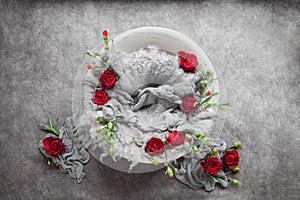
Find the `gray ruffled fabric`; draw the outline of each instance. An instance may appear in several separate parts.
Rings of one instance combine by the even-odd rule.
[[[42,154],[46,157],[51,159],[55,163],[60,163],[59,169],[64,173],[68,173],[72,178],[77,179],[77,183],[81,183],[83,178],[84,178],[85,174],[83,170],[84,168],[84,164],[88,163],[90,158],[90,154],[87,150],[89,143],[87,138],[82,135],[78,132],[77,124],[73,118],[69,117],[65,122],[63,126],[59,129],[60,134],[59,137],[53,134],[49,133],[41,140],[39,144],[39,148]],[[46,153],[43,143],[43,139],[50,136],[60,139],[64,145],[67,153],[64,153],[55,158],[52,157]]]
[[[215,189],[215,184],[218,182],[221,186],[226,187],[228,186],[228,180],[224,172],[222,171],[215,175],[216,179],[209,175],[204,172],[201,167],[200,163],[204,158],[208,154],[213,147],[219,152],[223,152],[226,148],[226,144],[223,140],[219,139],[214,139],[206,143],[202,143],[202,149],[199,153],[195,153],[188,155],[181,161],[180,165],[180,169],[174,173],[177,180],[181,182],[194,189],[199,189],[203,188],[207,191],[211,191]],[[215,155],[220,159],[218,153]]]
[[[51,159],[55,163],[60,163],[59,169],[64,173],[68,173],[70,177],[77,179],[77,183],[81,183],[85,175],[84,171],[84,164],[89,163],[90,155],[87,149],[90,144],[89,138],[85,137],[78,130],[77,124],[73,118],[69,117],[65,122],[63,126],[59,129],[60,134],[59,137],[51,133],[47,134],[44,138],[51,136],[55,138],[59,138],[62,142],[66,149],[66,153],[60,155],[56,158],[52,157],[46,153],[42,140],[40,141],[39,148],[42,154],[46,157]],[[203,188],[207,191],[211,191],[215,189],[215,184],[218,183],[224,187],[228,187],[228,180],[225,173],[222,171],[213,177],[205,173],[202,169],[200,163],[210,151],[213,148],[217,150],[216,156],[220,159],[219,153],[224,152],[226,148],[226,144],[223,140],[219,139],[212,139],[211,141],[203,143],[199,142],[199,147],[200,151],[197,153],[193,152],[184,156],[182,160],[179,164],[179,170],[174,172],[176,179],[181,182],[194,189],[201,189]]]

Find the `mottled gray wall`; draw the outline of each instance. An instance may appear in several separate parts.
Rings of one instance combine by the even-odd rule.
[[[0,1],[0,57],[1,71],[0,90],[1,94],[0,135],[0,199],[184,199],[300,199],[299,119],[300,114],[300,62],[299,58],[300,48],[300,7],[298,1],[186,1],[150,2],[144,3],[137,1],[124,2],[100,1]],[[86,167],[87,176],[82,184],[78,184],[66,175],[62,174],[54,167],[48,167],[44,158],[37,149],[38,142],[44,134],[37,127],[38,120],[45,121],[48,113],[60,117],[60,122],[72,113],[71,100],[74,79],[78,68],[85,57],[85,50],[95,47],[102,29],[108,27],[113,35],[135,27],[160,26],[177,30],[187,35],[203,48],[211,57],[223,79],[227,93],[227,101],[235,106],[227,114],[224,131],[222,137],[228,141],[242,140],[244,144],[241,150],[241,172],[235,176],[242,182],[240,186],[226,189],[218,188],[210,193],[192,190],[173,180],[168,179],[163,170],[147,174],[127,174],[115,171],[104,166],[93,158]]]

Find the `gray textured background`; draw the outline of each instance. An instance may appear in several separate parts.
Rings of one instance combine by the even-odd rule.
[[[300,107],[300,29],[300,9],[299,2],[293,1],[198,1],[186,1],[150,2],[144,3],[136,1],[131,2],[55,1],[0,1],[0,53],[1,73],[0,90],[1,94],[0,137],[0,199],[179,199],[300,199],[299,119]],[[37,127],[39,120],[46,121],[48,113],[60,117],[60,122],[72,113],[71,100],[74,78],[79,66],[85,57],[85,51],[96,46],[99,36],[99,31],[108,27],[113,35],[135,27],[160,26],[177,30],[187,35],[203,48],[211,57],[223,79],[227,93],[227,101],[235,106],[227,114],[223,136],[228,141],[242,140],[244,144],[241,150],[241,172],[235,176],[242,184],[237,187],[232,186],[225,190],[219,187],[210,193],[190,189],[177,182],[166,177],[163,170],[147,174],[127,174],[115,171],[92,159],[85,169],[87,176],[82,184],[78,184],[66,175],[62,174],[54,167],[48,167],[44,158],[37,149],[38,143],[44,134]]]

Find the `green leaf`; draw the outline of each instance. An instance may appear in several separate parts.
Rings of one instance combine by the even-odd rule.
[[[106,130],[106,135],[108,138],[111,137],[112,134],[113,133],[108,130]]]
[[[104,118],[102,117],[98,117],[97,119],[97,123],[98,122],[100,123],[104,121]]]
[[[82,138],[81,136],[77,137],[75,139],[76,142],[80,142]]]
[[[50,131],[50,127],[49,126],[44,124],[40,124],[40,129],[47,131]]]
[[[97,51],[93,54],[95,54],[95,56],[101,56],[100,52]]]
[[[207,76],[212,76],[214,72],[213,71],[207,70],[206,72]]]
[[[107,125],[107,127],[110,131],[112,129],[113,125],[112,121],[111,123],[110,121]]]
[[[49,123],[50,127],[53,127],[51,116],[49,114]]]
[[[211,100],[212,97],[220,93],[216,92],[211,95],[207,97],[201,102],[199,107],[200,107],[205,103]]]
[[[50,132],[58,136],[59,136],[59,132],[54,128],[49,126],[49,125],[44,124],[40,124],[40,129],[45,131]]]
[[[88,53],[86,54],[92,57],[93,57],[93,54],[91,50],[89,50],[85,53]]]
[[[219,179],[208,173],[206,173],[208,176],[212,178],[215,182],[219,182]]]
[[[229,110],[231,107],[231,105],[229,104],[218,104],[212,103],[208,105],[212,106],[225,110]]]

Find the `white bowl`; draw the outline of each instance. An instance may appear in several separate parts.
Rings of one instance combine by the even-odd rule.
[[[125,52],[129,52],[133,51],[153,45],[161,49],[174,54],[177,54],[177,52],[182,51],[193,53],[198,57],[199,66],[196,70],[208,69],[212,71],[216,74],[215,70],[212,63],[208,57],[202,49],[190,39],[184,35],[176,31],[170,29],[158,27],[142,27],[123,32],[123,33],[113,38],[113,40],[109,44],[110,48],[114,48]],[[79,70],[75,84],[73,92],[73,114],[78,116],[82,111],[82,103],[79,99],[81,98],[82,93],[82,89],[81,85],[82,75],[85,74],[82,70]],[[130,162],[125,159],[121,159],[115,162],[107,155],[101,162],[106,165],[117,170],[127,172],[130,166]],[[129,173],[142,173],[154,171],[164,167],[163,165],[157,166],[153,165],[148,160],[148,163],[140,163],[133,168]],[[90,152],[92,156],[99,160],[99,155],[101,154],[101,150],[97,149],[93,150],[91,148]],[[219,84],[216,80],[212,85],[208,88],[213,91],[219,91]],[[175,154],[171,156],[171,160],[177,159],[185,154],[185,152]],[[212,101],[218,103],[219,99],[218,95],[213,97]],[[91,75],[89,70],[88,74]]]

